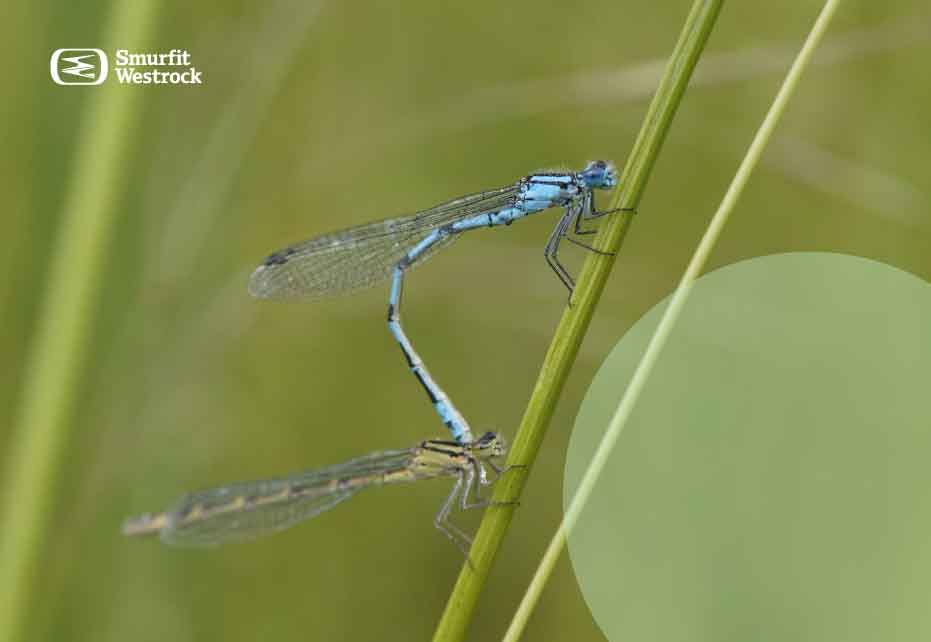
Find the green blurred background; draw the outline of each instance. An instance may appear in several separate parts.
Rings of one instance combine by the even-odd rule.
[[[406,446],[443,432],[384,326],[387,285],[356,296],[300,306],[253,301],[244,290],[249,271],[271,250],[325,231],[431,205],[453,196],[506,183],[535,169],[605,157],[622,164],[690,3],[505,3],[162,3],[149,42],[106,42],[109,3],[9,3],[0,41],[8,62],[0,122],[0,185],[4,195],[0,343],[0,467],[6,467],[50,263],[75,166],[75,147],[95,88],[55,86],[48,77],[48,55],[60,46],[189,51],[206,84],[189,87],[117,87],[137,94],[138,126],[129,130],[114,228],[75,414],[56,488],[50,537],[43,547],[26,635],[28,640],[408,640],[429,638],[463,559],[430,523],[448,487],[440,482],[378,489],[279,536],[208,551],[188,551],[121,537],[118,525],[130,514],[163,508],[186,490],[330,464],[373,450]],[[713,267],[764,254],[792,250],[838,251],[871,257],[927,278],[931,275],[928,154],[931,101],[931,14],[923,2],[846,2],[713,258]],[[561,514],[563,453],[579,402],[604,355],[640,315],[671,291],[821,3],[736,3],[726,4],[662,153],[481,603],[469,639],[499,638]],[[513,435],[566,296],[540,251],[554,218],[543,214],[506,230],[474,232],[410,277],[406,289],[405,324],[417,348],[473,426]],[[526,639],[601,640],[564,558],[533,617]]]

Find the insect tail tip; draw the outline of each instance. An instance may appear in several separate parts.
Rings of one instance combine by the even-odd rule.
[[[124,521],[121,527],[122,534],[126,536],[143,536],[157,533],[164,527],[166,518],[165,514],[161,513],[159,514],[146,514],[136,517],[129,518]]]

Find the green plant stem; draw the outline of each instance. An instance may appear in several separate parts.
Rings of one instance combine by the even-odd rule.
[[[55,501],[57,475],[68,440],[99,301],[101,280],[126,166],[124,159],[137,113],[136,103],[143,90],[119,85],[112,77],[103,85],[92,88],[60,88],[55,91],[85,91],[88,97],[86,118],[77,142],[73,170],[63,212],[57,244],[50,255],[49,280],[41,306],[32,350],[25,370],[23,400],[6,459],[7,470],[0,534],[0,642],[13,642],[25,636],[25,626],[40,569],[39,562]],[[137,47],[147,42],[157,2],[151,1],[115,3],[106,43],[131,43]]]
[[[828,0],[785,79],[771,107],[752,142],[705,234],[698,246],[650,341],[638,366],[580,483],[520,605],[504,638],[505,642],[514,642],[518,640],[552,570],[593,490],[598,477],[603,470],[663,347],[683,308],[693,285],[705,264],[778,122],[818,42],[825,32],[839,0]]]
[[[536,457],[555,407],[580,346],[632,218],[630,213],[621,212],[602,223],[594,245],[609,255],[590,254],[582,269],[571,305],[563,314],[545,359],[508,458],[511,468],[496,485],[491,505],[486,511],[470,552],[471,565],[463,566],[433,639],[437,642],[451,642],[463,639],[488,572],[510,522],[532,464]],[[636,209],[675,113],[724,0],[695,0],[624,169],[621,186],[610,208]]]

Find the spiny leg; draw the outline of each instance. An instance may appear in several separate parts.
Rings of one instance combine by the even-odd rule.
[[[635,211],[635,208],[615,208],[603,211],[597,211],[595,203],[595,195],[591,191],[586,197],[582,205],[579,209],[575,217],[574,233],[579,236],[593,234],[598,230],[596,229],[581,229],[582,221],[594,219],[613,213],[621,211],[630,212]],[[567,235],[564,235],[566,240],[593,253],[604,256],[613,256],[617,253],[600,250]]]
[[[503,469],[500,468],[490,460],[487,460],[483,463],[473,459],[472,466],[477,472],[479,483],[472,485],[475,501],[469,502],[466,494],[462,495],[461,510],[468,510],[488,506],[518,506],[521,502],[513,501],[497,502],[482,496],[480,490],[482,486],[489,486],[495,483],[500,477],[504,473],[513,468],[526,468],[526,465],[510,465]],[[495,479],[491,480],[488,479],[484,464],[487,464],[495,473]]]
[[[489,500],[481,496],[480,491],[480,487],[491,483],[487,478],[485,470],[477,460],[473,459],[470,462],[469,472],[467,475],[467,481],[463,492],[460,496],[460,510],[465,511],[486,506],[489,504]],[[475,497],[474,501],[469,500],[470,493]],[[478,484],[474,484],[476,477],[478,480]]]
[[[582,207],[577,212],[575,219],[574,231],[576,235],[587,235],[597,233],[597,228],[590,229],[586,230],[581,227],[583,219],[590,218],[583,215],[587,211],[591,212],[594,208],[594,194],[589,192]]]
[[[576,245],[594,253],[603,256],[613,256],[617,253],[611,252],[603,251],[581,242],[575,239],[570,236],[566,235],[564,238],[568,241]]]
[[[434,526],[450,539],[459,545],[458,539],[467,543],[471,543],[470,538],[463,532],[450,522],[448,518],[452,508],[455,504],[456,499],[460,494],[465,480],[464,473],[457,476],[456,482],[451,491],[440,507],[434,519]]]
[[[637,208],[614,208],[602,211],[598,211],[595,202],[595,196],[594,192],[589,192],[583,206],[579,211],[575,222],[574,231],[576,235],[583,235],[594,234],[598,229],[581,229],[582,221],[596,219],[606,215],[622,211],[627,212],[635,212]]]
[[[570,237],[566,234],[570,224],[575,219],[574,229],[582,235],[596,230],[581,230],[581,220],[595,218],[620,210],[624,208],[617,208],[600,212],[595,209],[594,194],[590,192],[581,203],[574,207],[570,205],[553,230],[544,251],[545,258],[550,266],[568,289],[570,305],[575,283],[568,272],[558,259],[558,250],[561,239],[565,238],[569,241],[599,255],[613,255],[614,253],[599,250]],[[585,216],[587,210],[589,215]]]
[[[438,511],[434,519],[434,526],[454,543],[465,556],[471,568],[472,566],[468,550],[473,540],[449,520],[449,515],[457,497],[463,489],[463,485],[467,486],[463,492],[468,493],[468,488],[472,483],[464,471],[458,477],[452,490]]]
[[[594,192],[590,192],[589,196],[588,213],[584,218],[589,219],[595,219],[610,214],[618,212],[636,212],[636,207],[619,208],[615,208],[599,211],[595,203],[595,197]]]
[[[428,397],[455,440],[459,443],[470,443],[473,439],[469,425],[427,370],[422,360],[413,347],[400,323],[400,308],[405,270],[426,250],[452,232],[442,228],[434,231],[405,255],[394,269],[387,318],[389,328],[400,346],[410,369],[427,393]]]
[[[512,469],[525,469],[529,467],[525,464],[510,464],[502,468],[489,459],[484,462],[495,472],[495,479],[492,483],[494,482],[503,475]]]
[[[544,254],[546,261],[569,291],[570,301],[574,286],[574,282],[568,272],[558,259],[558,249],[560,240],[565,236],[565,232],[575,215],[575,211],[571,207],[567,207],[566,211],[554,228],[544,249]]]

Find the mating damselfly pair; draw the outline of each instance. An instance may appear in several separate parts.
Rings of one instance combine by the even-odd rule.
[[[391,277],[387,325],[400,345],[409,367],[422,386],[455,441],[426,441],[411,449],[375,453],[332,467],[267,481],[241,483],[189,495],[172,511],[130,519],[123,527],[129,535],[157,533],[168,543],[212,544],[277,531],[326,511],[366,486],[444,476],[457,476],[456,484],[437,515],[435,525],[463,549],[470,539],[447,520],[458,496],[461,510],[483,505],[483,499],[469,500],[471,490],[490,483],[484,465],[501,472],[492,460],[504,454],[504,446],[496,433],[487,433],[474,440],[468,423],[427,370],[399,323],[404,274],[456,239],[463,232],[482,227],[498,227],[553,207],[564,209],[544,249],[544,258],[571,293],[575,283],[557,256],[562,238],[597,252],[574,237],[592,233],[583,223],[617,210],[599,211],[595,204],[595,190],[615,188],[619,179],[612,163],[595,160],[579,171],[548,171],[531,174],[507,186],[462,197],[410,215],[365,224],[315,238],[271,254],[252,274],[248,289],[255,297],[282,300],[307,300],[359,290]]]

